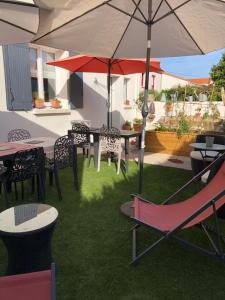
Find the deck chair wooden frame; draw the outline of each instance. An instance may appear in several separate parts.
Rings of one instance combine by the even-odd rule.
[[[225,237],[221,235],[217,213],[218,208],[219,208],[225,204],[225,181],[224,184],[224,188],[222,189],[209,199],[201,206],[196,209],[190,216],[184,219],[175,226],[172,230],[166,231],[162,230],[147,223],[141,219],[134,217],[129,217],[137,224],[131,229],[132,231],[133,240],[132,247],[132,260],[129,265],[132,265],[138,262],[139,260],[152,251],[160,244],[171,238],[176,240],[187,247],[197,250],[206,255],[212,256],[224,262],[225,262],[225,253],[224,255],[222,244],[225,244]],[[206,249],[182,238],[176,235],[180,230],[185,228],[190,222],[195,223],[191,226],[195,226],[200,229],[206,236],[212,248],[213,249]],[[160,238],[148,247],[143,251],[137,255],[137,230],[139,227],[144,226],[151,229],[160,235]],[[221,168],[225,166],[225,153],[214,161],[207,167],[197,175],[190,180],[185,185],[163,202],[161,204],[165,205],[189,186],[195,182],[197,182],[205,172],[212,169],[219,161],[223,162],[222,166]],[[202,220],[199,222],[195,222],[196,217],[197,218],[209,208],[211,208],[212,213],[206,217],[208,217],[213,215],[214,219],[214,226],[208,225]],[[146,202],[150,205],[152,203],[138,195],[132,195],[137,201]]]

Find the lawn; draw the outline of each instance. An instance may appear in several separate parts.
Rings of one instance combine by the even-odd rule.
[[[59,218],[53,238],[53,251],[57,267],[57,294],[59,300],[138,300],[201,299],[220,300],[225,298],[225,266],[215,260],[190,251],[173,241],[164,243],[153,252],[140,261],[137,266],[127,266],[131,259],[131,234],[129,230],[133,223],[120,214],[120,205],[130,199],[129,193],[137,192],[138,169],[135,163],[130,163],[129,177],[122,173],[117,177],[114,166],[108,167],[106,163],[101,162],[101,170],[98,174],[92,165],[89,170],[80,158],[79,163],[80,192],[75,191],[72,182],[72,173],[69,169],[61,171],[60,175],[63,193],[63,201],[59,202],[54,187],[47,187],[47,203],[56,207],[59,212]],[[190,178],[191,173],[180,169],[151,166],[145,166],[144,175],[144,195],[153,201],[157,202],[164,199]],[[144,248],[157,237],[151,232],[141,229],[139,247]],[[187,237],[200,243],[205,243],[197,228],[183,233]],[[4,274],[7,258],[4,246],[0,242],[0,275]],[[28,197],[25,202],[33,201],[32,197]],[[0,207],[3,208],[3,200]]]

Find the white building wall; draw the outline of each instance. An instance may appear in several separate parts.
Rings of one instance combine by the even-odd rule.
[[[173,88],[178,86],[178,85],[182,86],[186,86],[186,85],[190,84],[187,80],[180,78],[176,77],[166,74],[161,74],[161,88],[160,90]]]
[[[28,129],[33,137],[44,136],[51,136],[56,137],[67,134],[67,130],[71,128],[71,121],[74,120],[86,119],[91,120],[92,126],[102,126],[103,123],[106,124],[107,112],[106,102],[107,96],[107,74],[83,73],[83,108],[81,109],[69,110],[69,114],[63,114],[35,115],[33,111],[14,111],[12,112],[7,110],[6,101],[5,79],[2,47],[0,47],[0,81],[1,85],[0,94],[0,141],[4,141],[7,140],[7,134],[9,130],[16,128],[23,128]],[[113,104],[112,109],[113,113],[116,112],[119,117],[115,118],[114,119],[113,125],[120,128],[124,121],[125,120],[132,120],[135,116],[136,109],[124,109],[123,104],[125,99],[123,99],[123,86],[124,80],[123,76],[119,76],[114,87],[115,91],[112,102]],[[64,108],[69,108],[68,99],[67,83],[69,76],[69,72],[60,68],[56,68],[56,95],[62,102]],[[132,75],[130,81],[129,97],[132,100],[137,98],[139,87],[136,86],[138,82],[136,75]],[[60,51],[58,58],[62,58]],[[67,53],[64,54],[66,57]]]

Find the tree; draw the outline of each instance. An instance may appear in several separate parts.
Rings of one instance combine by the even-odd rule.
[[[211,69],[210,75],[215,85],[215,94],[216,100],[221,100],[221,88],[224,87],[225,89],[225,54],[224,52],[218,64],[214,65]]]

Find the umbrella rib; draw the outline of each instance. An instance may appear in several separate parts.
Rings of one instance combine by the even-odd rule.
[[[175,11],[187,4],[193,0],[187,0],[173,9],[167,2],[166,0],[162,0],[166,2],[170,9],[170,11],[164,15],[154,21],[153,19],[152,24],[153,25],[158,22],[174,13],[175,13]],[[156,13],[153,18],[154,19],[156,15]]]
[[[97,59],[97,57],[90,57],[90,60],[84,64],[75,71],[72,72],[83,72],[79,70],[84,67],[85,66],[86,66],[94,60],[96,59],[103,63],[105,62],[101,61],[103,60]]]
[[[20,6],[31,7],[38,8],[38,6],[36,4],[24,2],[10,1],[4,0],[0,0],[0,3],[11,4]]]
[[[3,19],[0,19],[0,22],[2,22],[12,26],[21,30],[25,31],[26,32],[34,35],[36,33],[29,30],[18,25],[12,23]]]
[[[137,9],[137,5],[134,10],[132,16],[131,14],[131,18],[130,18],[128,23],[118,43],[112,56],[112,58],[113,58],[121,43],[124,37],[125,33],[126,33],[133,18],[135,13],[136,13]],[[139,6],[142,0],[139,0],[138,5]]]
[[[132,1],[142,16],[146,23],[148,22],[148,21],[145,16],[144,14],[137,3],[133,0]]]
[[[165,0],[161,0],[161,1],[158,7],[155,12],[155,13],[152,18],[152,22],[154,22],[154,20],[161,6],[164,1]]]
[[[204,52],[195,40],[191,34],[183,23],[178,16],[174,10],[173,13],[177,19],[183,27],[191,39],[202,54],[204,54]],[[169,7],[171,10],[172,8],[168,2],[167,0],[165,0],[165,1]]]
[[[102,6],[106,5],[107,4],[113,0],[109,0],[107,1],[106,1],[85,12],[82,14],[72,19],[57,27],[51,30],[37,38],[33,40],[32,41],[32,42],[36,42],[41,39],[60,29],[74,21],[75,21],[84,16],[101,7]]]
[[[131,17],[136,20],[146,25],[146,22],[135,16],[134,16],[131,14],[117,7],[116,6],[109,3],[107,3],[107,5],[124,14],[130,17]]]

